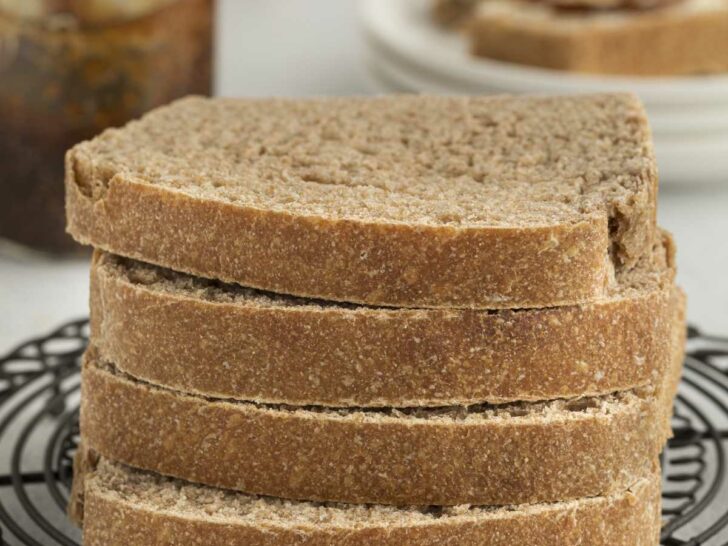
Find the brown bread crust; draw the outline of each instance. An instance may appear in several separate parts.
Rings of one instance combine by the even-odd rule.
[[[103,364],[91,348],[83,365],[81,429],[87,444],[103,456],[137,467],[200,483],[254,493],[294,499],[386,504],[437,505],[475,504],[488,505],[546,502],[605,494],[627,489],[645,470],[661,450],[667,434],[664,417],[668,400],[663,386],[656,395],[629,393],[612,396],[609,403],[601,399],[547,404],[539,410],[519,405],[507,415],[461,414],[456,411],[409,415],[398,413],[301,409],[219,401],[185,395],[132,380]]]
[[[484,544],[491,546],[581,546],[653,546],[657,544],[660,527],[660,478],[657,473],[639,480],[626,491],[607,496],[550,504],[514,507],[500,510],[466,510],[464,514],[413,522],[408,521],[406,512],[400,522],[383,524],[322,521],[318,523],[242,520],[217,516],[214,510],[207,514],[187,514],[181,511],[159,509],[109,494],[93,485],[93,475],[87,484],[85,502],[84,543],[88,546],[251,546],[437,546],[480,546]]]
[[[297,217],[286,213],[242,208],[225,203],[200,200],[190,196],[116,177],[111,181],[104,201],[95,201],[83,195],[73,178],[74,170],[68,165],[66,192],[68,231],[78,241],[110,252],[207,278],[217,278],[246,286],[306,297],[380,305],[443,307],[541,307],[588,301],[603,295],[608,281],[605,253],[609,245],[607,218],[592,218],[577,224],[528,230],[514,229],[489,230],[436,228],[391,224],[368,225],[356,222]],[[378,256],[378,265],[361,267],[363,255]],[[451,256],[467,257],[468,267]]]
[[[711,11],[677,12],[686,1],[642,12],[623,11],[624,24],[599,24],[598,20],[571,14],[561,14],[555,10],[550,19],[538,23],[521,19],[517,14],[505,16],[485,11],[474,17],[469,27],[472,51],[476,55],[516,63],[584,73],[638,75],[650,76],[719,73],[728,71],[728,8]],[[514,7],[528,10],[532,9],[532,2],[513,2]],[[575,20],[571,25],[561,24],[560,18]]]
[[[249,291],[204,281],[97,252],[93,260],[91,275],[91,331],[94,342],[117,368],[136,378],[174,390],[211,397],[296,405],[349,406],[436,406],[542,400],[604,394],[646,384],[668,367],[673,353],[670,342],[674,320],[670,271],[650,284],[650,289],[629,291],[592,304],[539,310],[504,311],[385,309],[331,305],[274,296],[251,296]]]
[[[170,118],[204,121],[211,111],[250,109],[252,102],[185,100],[160,110],[125,129],[106,132],[94,141],[80,144],[66,155],[67,230],[79,241],[113,253],[192,274],[285,294],[336,301],[406,307],[512,308],[557,306],[591,301],[604,295],[615,268],[631,267],[649,252],[655,239],[656,172],[645,112],[636,98],[624,95],[601,95],[583,98],[477,98],[397,97],[309,103],[311,111],[338,108],[341,115],[362,108],[377,123],[384,123],[371,112],[392,111],[443,113],[452,110],[491,114],[502,106],[516,105],[508,137],[499,136],[508,160],[470,158],[470,169],[504,170],[504,174],[469,173],[468,183],[497,190],[507,200],[514,196],[509,181],[539,189],[557,179],[570,189],[558,205],[571,211],[564,217],[545,212],[539,220],[519,221],[523,216],[506,207],[515,218],[499,225],[494,214],[473,224],[451,222],[446,214],[437,215],[438,221],[423,220],[401,221],[390,215],[354,218],[321,207],[295,213],[281,203],[270,206],[224,199],[225,191],[206,188],[212,174],[192,166],[180,174],[167,164],[191,143],[212,142],[195,148],[198,153],[205,147],[230,155],[234,144],[217,149],[214,137],[200,139],[165,133]],[[542,130],[519,143],[528,146],[524,156],[510,143],[526,119],[552,111],[555,106],[571,114],[570,122],[554,131],[547,151],[532,142],[542,142]],[[571,157],[548,159],[567,138],[591,151],[605,148],[601,169],[585,164],[571,145]],[[127,147],[110,162],[105,159],[115,148],[114,141],[142,127],[147,143],[126,142]],[[591,122],[608,120],[607,137],[591,134],[581,143],[579,139]],[[485,134],[494,126],[505,135],[507,127],[479,118],[472,122],[474,134]],[[132,168],[130,159],[150,156],[164,163],[161,176],[142,159]],[[277,112],[298,103],[261,101],[259,108]],[[454,187],[459,176],[449,175],[432,188]],[[268,189],[285,186],[285,176],[274,174]],[[177,155],[157,146],[160,131]],[[531,193],[533,206],[550,197]],[[424,184],[429,177],[417,175],[411,185]],[[444,120],[445,128],[456,130],[461,124]],[[300,193],[313,192],[304,177]],[[558,124],[558,119],[547,118],[539,127]],[[433,209],[446,201],[430,196]],[[336,186],[326,180],[316,187]],[[247,182],[234,179],[238,189]],[[343,136],[343,147],[351,145]],[[401,181],[404,175],[391,175]]]
[[[96,468],[99,460],[98,454],[87,448],[82,439],[79,444],[73,460],[73,480],[66,511],[69,518],[75,525],[82,526],[84,518],[85,508],[85,493],[86,483],[89,476]]]
[[[481,0],[434,0],[431,4],[431,14],[436,23],[446,27],[455,28],[459,27],[466,23],[472,15],[473,12],[477,7]]]

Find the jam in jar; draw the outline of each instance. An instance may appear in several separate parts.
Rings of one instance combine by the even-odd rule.
[[[188,94],[210,94],[212,81],[214,0],[0,0],[0,236],[28,246],[57,253],[71,251],[76,247],[65,233],[63,174],[65,151],[77,142],[90,138],[108,127],[121,125],[153,108]]]

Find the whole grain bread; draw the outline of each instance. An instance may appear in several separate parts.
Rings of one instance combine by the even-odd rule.
[[[445,508],[427,507],[396,508],[382,505],[360,505],[287,501],[269,497],[260,497],[197,485],[134,469],[103,459],[77,475],[73,503],[84,518],[84,545],[89,546],[312,546],[481,546],[554,546],[653,546],[657,544],[660,525],[660,482],[658,473],[651,473],[639,478],[627,490],[608,495],[570,501],[500,508],[471,506]]]
[[[499,311],[377,308],[329,303],[277,295],[202,279],[100,252],[94,255],[91,274],[91,333],[94,344],[120,370],[136,378],[177,391],[217,398],[229,398],[272,404],[375,407],[436,406],[542,400],[601,395],[645,385],[667,369],[674,352],[670,342],[674,321],[672,243],[667,237],[667,251],[661,247],[661,265],[653,270],[643,266],[622,274],[607,298],[588,304],[547,309]]]
[[[651,251],[656,236],[655,219],[656,174],[650,134],[643,108],[634,96],[618,94],[571,97],[431,97],[411,96],[297,100],[185,99],[73,148],[67,155],[67,229],[79,241],[113,253],[200,276],[276,292],[326,300],[410,307],[522,308],[574,304],[605,296],[615,270],[630,268]]]
[[[468,27],[473,52],[478,55],[504,61],[570,71],[590,73],[656,76],[665,75],[719,73],[728,71],[728,0],[682,0],[648,10],[561,10],[546,3],[523,0],[490,0],[481,4]]]
[[[204,484],[291,499],[405,505],[516,504],[575,499],[625,490],[651,467],[670,432],[667,419],[681,367],[683,326],[676,323],[673,340],[675,352],[672,366],[657,385],[603,396],[545,402],[438,408],[368,409],[339,410],[320,407],[297,407],[218,400],[182,394],[135,380],[112,367],[92,346],[86,354],[82,375],[81,431],[88,445],[103,456],[140,468]]]

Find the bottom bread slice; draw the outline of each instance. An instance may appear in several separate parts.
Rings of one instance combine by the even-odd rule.
[[[444,546],[448,545],[531,546],[657,546],[660,526],[660,479],[658,473],[647,473],[626,490],[608,495],[561,502],[493,508],[466,505],[447,508],[421,507],[394,508],[389,506],[302,502],[255,496],[199,485],[138,470],[103,459],[88,461],[81,451],[76,463],[78,470],[72,501],[76,518],[83,519],[84,542],[85,546],[334,546]]]

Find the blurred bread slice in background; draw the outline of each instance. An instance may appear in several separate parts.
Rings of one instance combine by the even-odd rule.
[[[656,76],[718,73],[728,70],[728,3],[724,0],[683,0],[651,9],[618,8],[612,9],[563,9],[550,3],[519,0],[490,0],[479,4],[467,26],[472,52],[476,55],[508,62],[583,73]]]

